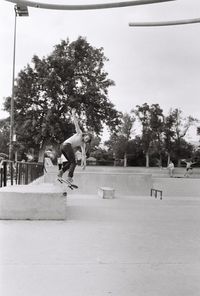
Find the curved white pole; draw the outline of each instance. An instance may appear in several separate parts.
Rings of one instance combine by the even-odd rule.
[[[37,8],[49,9],[58,10],[86,10],[99,9],[112,8],[116,8],[123,7],[140,5],[149,4],[159,3],[164,2],[175,1],[177,0],[139,0],[129,1],[110,3],[95,4],[77,5],[70,5],[52,4],[42,3],[30,1],[20,0],[4,0],[6,1],[14,3],[19,5]]]
[[[138,27],[142,27],[159,26],[167,26],[182,25],[198,23],[200,23],[200,18],[197,18],[195,19],[180,20],[176,21],[158,22],[135,22],[129,23],[129,26]]]

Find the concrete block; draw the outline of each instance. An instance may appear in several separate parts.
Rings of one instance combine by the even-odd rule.
[[[35,185],[16,185],[12,186],[4,187],[0,189],[0,219],[23,220],[29,219],[32,220],[62,220],[66,219],[66,195],[60,187],[50,183]]]
[[[115,190],[113,188],[109,187],[100,187],[98,190],[98,196],[102,197],[100,198],[111,199],[115,197]]]

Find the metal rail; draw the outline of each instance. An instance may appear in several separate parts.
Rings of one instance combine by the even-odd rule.
[[[162,190],[160,190],[152,188],[150,193],[151,197],[154,193],[154,197],[157,198],[159,192],[160,196],[160,200],[162,200],[163,195]]]
[[[32,182],[36,179],[43,175],[44,171],[44,167],[43,163],[38,163],[20,162],[18,161],[16,162],[8,160],[3,160],[0,164],[0,187],[8,186],[9,185],[13,185],[28,184]]]

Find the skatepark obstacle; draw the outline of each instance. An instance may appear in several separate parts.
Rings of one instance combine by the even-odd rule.
[[[113,188],[109,187],[100,187],[98,190],[98,194],[101,198],[110,199],[114,198],[115,192],[115,190]]]
[[[132,196],[149,196],[150,189],[152,188],[152,174],[128,173],[123,173],[111,171],[106,172],[102,171],[95,172],[91,171],[92,172],[86,171],[82,172],[76,171],[74,178],[74,182],[78,185],[78,189],[74,191],[70,191],[70,195],[73,194],[89,194],[96,195],[99,187],[110,187],[115,189],[115,196],[125,196],[127,195]],[[55,182],[57,172],[50,172],[44,175],[44,182],[48,182],[52,183]],[[65,175],[62,177],[65,178]]]
[[[154,193],[154,197],[157,198],[159,193],[160,197],[160,200],[162,200],[162,190],[158,190],[158,189],[151,188],[150,196],[151,195],[152,197]]]
[[[4,187],[0,189],[0,219],[19,220],[66,220],[66,195],[60,187],[52,184],[46,183],[48,184],[32,185],[17,185]]]

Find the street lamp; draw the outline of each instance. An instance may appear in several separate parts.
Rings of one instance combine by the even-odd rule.
[[[15,65],[16,47],[16,32],[17,16],[28,16],[28,10],[27,6],[21,5],[16,5],[14,6],[15,14],[14,33],[14,40],[13,59],[13,67],[12,86],[12,92],[11,101],[10,120],[10,134],[9,153],[9,160],[13,159],[12,158],[13,146],[13,140],[14,132],[13,134],[14,128],[14,99],[15,95],[14,91],[15,85],[14,87],[15,77]]]

